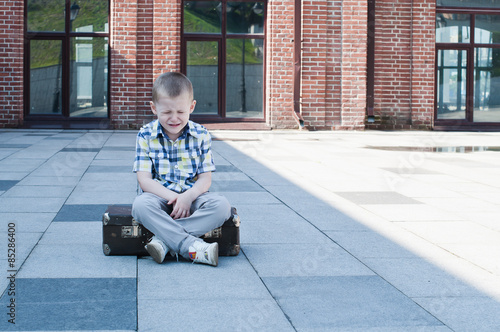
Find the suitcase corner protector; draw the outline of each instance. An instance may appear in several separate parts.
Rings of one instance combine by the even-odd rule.
[[[111,252],[111,249],[108,244],[103,244],[103,251],[104,255],[109,256]]]
[[[107,225],[109,222],[110,221],[109,212],[105,212],[103,215],[103,225]]]

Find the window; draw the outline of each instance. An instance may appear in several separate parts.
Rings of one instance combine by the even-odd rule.
[[[25,80],[26,102],[26,117],[31,117],[57,119],[108,118],[108,61],[108,38],[109,0],[90,0],[69,2],[69,0],[26,0],[25,36],[27,48],[26,52],[25,71],[28,75]]]
[[[470,0],[452,1],[437,1],[436,28],[436,106],[435,116],[436,123],[500,124],[500,4],[493,6],[491,1]]]
[[[198,101],[193,115],[207,119],[229,119],[234,120],[263,119],[264,81],[264,50],[266,1],[206,1],[183,1],[183,70],[193,83],[195,98]]]

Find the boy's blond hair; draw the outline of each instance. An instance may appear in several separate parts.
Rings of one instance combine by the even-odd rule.
[[[152,90],[152,99],[155,104],[162,95],[169,98],[174,98],[179,96],[184,92],[188,93],[191,100],[193,99],[193,89],[191,81],[187,77],[181,73],[175,72],[162,73],[155,81]]]

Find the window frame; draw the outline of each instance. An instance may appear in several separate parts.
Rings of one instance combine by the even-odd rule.
[[[218,74],[218,113],[211,115],[201,115],[193,113],[191,116],[195,121],[208,123],[221,122],[266,122],[266,51],[267,29],[268,0],[218,0],[222,4],[221,17],[221,33],[202,33],[184,32],[184,3],[193,0],[181,0],[181,72],[187,74],[187,43],[190,41],[217,41],[219,45]],[[226,44],[228,39],[259,39],[263,40],[264,49],[263,52],[263,65],[262,104],[262,117],[257,118],[245,117],[227,117],[226,108]],[[260,2],[264,5],[263,28],[263,33],[231,33],[227,32],[226,7],[227,2],[234,2],[251,3]],[[194,0],[196,1],[213,2],[217,0]]]
[[[76,127],[93,128],[98,125],[101,128],[109,127],[109,122],[111,105],[110,101],[111,85],[111,54],[110,39],[111,35],[109,31],[111,26],[111,0],[107,0],[108,4],[107,23],[108,21],[108,32],[81,32],[71,31],[70,9],[72,4],[72,0],[65,0],[65,31],[28,31],[28,4],[29,0],[24,0],[24,22],[23,26],[24,30],[24,93],[23,98],[24,106],[24,120],[26,127],[54,127],[54,126],[66,128],[73,127],[72,122],[79,122],[83,123],[81,126],[77,125]],[[107,78],[107,117],[79,117],[70,115],[70,75],[71,39],[77,37],[107,38],[108,51],[107,56],[108,69]],[[62,40],[61,82],[62,104],[61,106],[62,114],[30,114],[30,59],[31,53],[30,49],[31,41],[36,40]]]
[[[500,122],[474,122],[474,81],[475,61],[474,57],[476,48],[485,48],[500,49],[500,43],[483,44],[475,42],[475,21],[476,15],[500,15],[500,8],[461,7],[443,7],[436,7],[436,14],[465,14],[470,15],[470,41],[465,43],[448,43],[436,42],[435,57],[435,76],[434,99],[434,121],[435,127],[444,127],[444,129],[464,128],[471,127],[486,129],[491,128],[496,131],[500,126]],[[466,112],[465,119],[438,119],[438,102],[437,98],[438,94],[438,52],[442,50],[467,50],[467,65],[466,70],[467,74],[466,89]]]

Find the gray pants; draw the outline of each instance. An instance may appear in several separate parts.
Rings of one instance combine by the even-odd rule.
[[[188,258],[189,247],[201,236],[212,230],[221,226],[231,215],[231,207],[227,199],[220,194],[208,192],[201,195],[191,204],[191,216],[174,220],[170,215],[173,206],[167,205],[167,200],[150,193],[143,193],[135,198],[133,205],[132,214],[135,219],[142,224],[158,238],[166,244],[168,248],[186,258]]]

